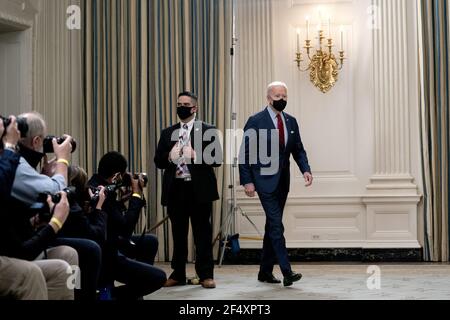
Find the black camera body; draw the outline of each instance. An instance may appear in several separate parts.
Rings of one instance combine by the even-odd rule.
[[[122,184],[118,183],[116,184],[112,184],[105,187],[105,194],[106,198],[107,198],[115,194],[117,190],[121,187],[122,187]],[[95,207],[99,201],[100,187],[91,187],[91,191],[93,192],[93,196],[91,198],[91,206]]]
[[[125,187],[131,187],[131,180],[132,178],[136,180],[138,179],[142,179],[143,183],[143,188],[146,188],[148,183],[148,177],[146,173],[140,173],[130,174],[131,173],[124,175],[123,179],[122,180],[122,185]]]
[[[60,144],[65,143],[63,142],[67,139],[65,137],[47,136],[44,140],[43,145],[44,149],[44,153],[47,154],[54,153],[53,144],[53,139],[57,138],[57,143]],[[72,146],[72,151],[70,152],[74,153],[76,151],[77,145],[76,141],[72,138],[71,144]]]
[[[54,194],[44,193],[40,193],[37,200],[29,209],[32,216],[39,215],[40,222],[45,222],[47,223],[51,221],[52,215],[51,211],[47,202],[47,199],[50,194],[52,201],[56,206],[61,200],[61,193]],[[74,205],[76,198],[76,191],[75,187],[68,187],[61,192],[66,193],[70,206]]]
[[[27,132],[28,134],[29,127],[25,118],[19,118],[21,117],[17,118],[16,117],[16,121],[18,126],[18,130],[19,130],[21,134],[21,138],[26,138]],[[3,123],[6,133],[6,130],[9,126],[11,124],[11,120],[10,118],[6,118],[2,116],[0,116],[0,121],[3,121]]]

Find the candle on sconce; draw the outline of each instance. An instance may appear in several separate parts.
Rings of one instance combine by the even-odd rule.
[[[317,8],[318,12],[318,21],[319,19],[318,27],[318,31],[324,31],[322,30],[323,26],[322,24],[323,18],[323,13],[322,15],[323,10],[322,6],[320,6]]]
[[[301,52],[300,51],[300,28],[297,28],[297,53]]]
[[[310,27],[310,23],[308,15],[306,18],[306,40],[309,40]]]
[[[320,49],[321,47],[321,35],[323,35],[322,25],[322,21],[320,19],[317,27],[318,31],[317,30],[318,36],[318,45]]]
[[[331,17],[329,17],[328,20],[328,39],[331,39]]]
[[[344,28],[342,25],[340,28],[340,39],[341,37],[340,46],[340,51],[343,51],[344,43]]]

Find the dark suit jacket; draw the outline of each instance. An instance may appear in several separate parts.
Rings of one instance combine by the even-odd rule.
[[[220,167],[223,162],[223,153],[216,127],[196,120],[191,132],[191,144],[197,155],[196,162],[188,165],[192,178],[192,183],[195,196],[195,202],[200,203],[212,202],[219,199],[217,184],[217,180],[214,171],[214,167]],[[154,160],[157,168],[164,170],[161,204],[166,207],[171,201],[177,201],[176,195],[171,194],[171,187],[176,175],[176,165],[169,161],[169,155],[172,149],[178,141],[180,127],[179,123],[162,131]],[[212,159],[208,159],[207,155],[212,155]]]
[[[37,232],[34,231],[30,223],[29,216],[25,213],[29,210],[26,206],[10,197],[11,190],[14,180],[16,170],[19,163],[20,156],[8,150],[4,150],[0,155],[0,199],[1,203],[0,216],[0,255],[21,259],[30,260],[34,260],[40,253],[46,249],[55,238],[56,234],[51,226],[47,225]]]
[[[285,148],[279,148],[278,154],[272,156],[271,151],[272,142],[279,144],[278,132],[276,135],[276,141],[272,141],[271,131],[276,129],[267,109],[256,114],[249,119],[244,129],[245,133],[243,142],[240,151],[239,168],[241,185],[245,185],[250,183],[254,184],[258,192],[271,193],[275,191],[279,183],[282,174],[286,176],[285,182],[287,185],[287,190],[289,190],[290,176],[290,155],[292,155],[302,173],[311,172],[306,152],[303,145],[301,138],[298,124],[295,118],[284,112],[288,136],[287,144]],[[273,174],[265,175],[263,171],[273,165],[279,167]],[[266,154],[271,160],[269,163],[262,161],[260,153],[262,147],[262,154]],[[256,160],[251,162],[252,157],[251,153],[255,154]],[[252,129],[256,131],[256,135],[249,134]],[[259,133],[261,129],[267,131],[262,131],[262,134]]]
[[[102,210],[95,209],[91,212],[87,213],[81,207],[78,203],[74,203],[70,209],[70,213],[62,229],[58,233],[57,238],[77,238],[93,240],[102,246],[105,242],[107,237],[107,213]]]
[[[3,203],[10,197],[11,191],[15,177],[15,174],[20,160],[20,156],[16,153],[9,150],[5,150],[0,153],[0,201]]]

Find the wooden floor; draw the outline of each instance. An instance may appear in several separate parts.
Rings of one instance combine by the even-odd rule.
[[[307,263],[293,265],[294,271],[303,273],[303,279],[287,289],[281,285],[274,285],[257,282],[258,266],[225,266],[215,268],[216,289],[204,289],[200,286],[189,285],[181,287],[164,288],[146,297],[147,300],[337,300],[404,300],[425,299],[450,300],[450,264],[430,264],[426,263],[404,264],[380,264],[376,265],[348,263],[330,264]],[[157,264],[170,275],[170,264]],[[193,265],[188,265],[188,277],[195,276]],[[381,273],[379,278],[372,274],[373,270]],[[276,276],[282,279],[278,267],[275,272]]]

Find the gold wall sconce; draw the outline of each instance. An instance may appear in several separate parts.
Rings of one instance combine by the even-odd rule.
[[[300,29],[297,29],[297,49],[295,61],[299,70],[303,72],[310,71],[310,80],[321,92],[326,93],[331,90],[338,80],[339,71],[343,68],[345,58],[345,54],[343,49],[344,43],[344,34],[343,27],[341,27],[340,34],[340,48],[337,58],[333,52],[334,42],[331,35],[331,19],[328,19],[328,37],[325,37],[321,22],[319,22],[318,29],[318,48],[314,48],[309,37],[310,33],[310,29],[309,18],[306,19],[307,32],[304,49],[306,49],[306,53],[309,62],[307,66],[302,69],[302,63],[304,61],[300,46]],[[315,50],[315,52],[311,57],[311,53]]]

